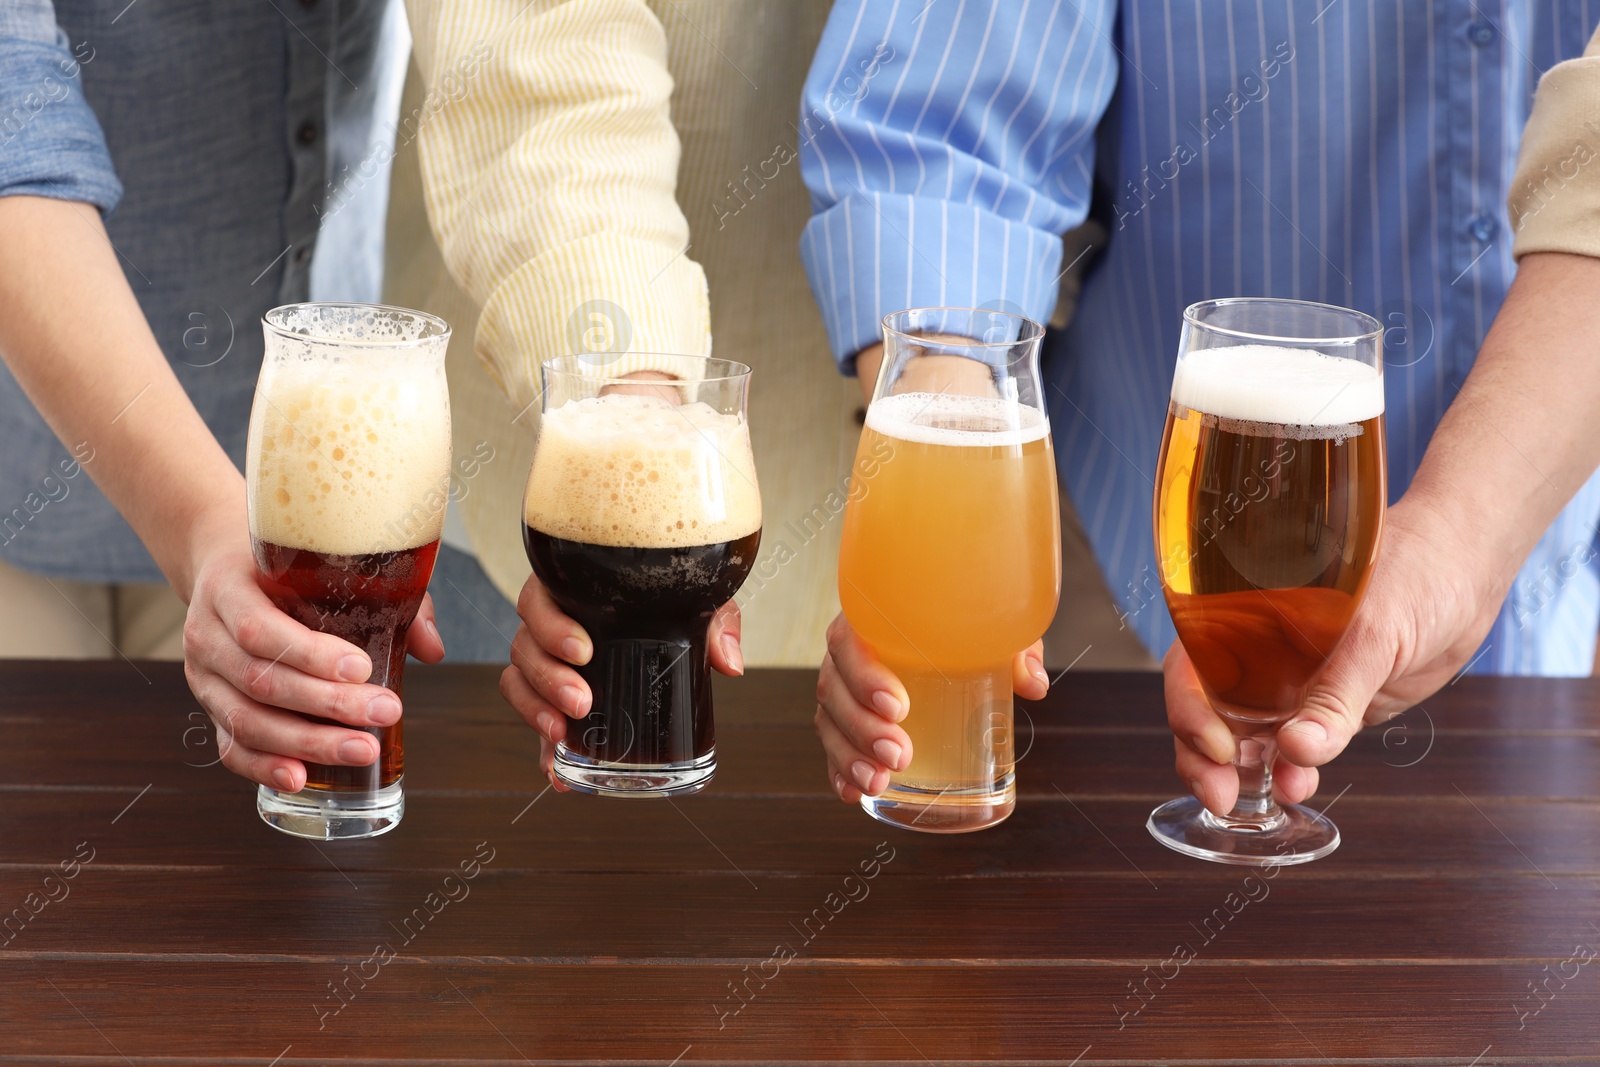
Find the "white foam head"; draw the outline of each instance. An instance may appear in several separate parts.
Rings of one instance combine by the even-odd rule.
[[[544,413],[524,504],[526,524],[550,536],[600,545],[643,547],[680,547],[716,544],[743,538],[761,528],[761,502],[746,424],[738,414],[722,414],[704,403],[675,404],[658,396],[617,394],[575,400]]]
[[[1032,406],[1001,398],[915,392],[878,397],[870,406],[866,418],[866,426],[885,436],[913,443],[963,447],[1014,446],[1043,438],[1049,434],[1048,418]]]
[[[1336,428],[1369,420],[1384,413],[1383,382],[1377,369],[1359,360],[1332,356],[1317,351],[1254,344],[1191,351],[1181,356],[1176,365],[1171,396],[1175,405],[1225,419],[1313,428]]]
[[[449,485],[451,430],[447,387],[441,352],[380,350],[369,344],[299,346],[292,341],[287,352],[268,353],[252,410],[247,468],[252,533],[259,538],[288,547],[334,554],[358,554],[414,548],[437,539],[442,530]]]

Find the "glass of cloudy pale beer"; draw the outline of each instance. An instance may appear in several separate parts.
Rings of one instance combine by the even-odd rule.
[[[445,368],[449,326],[437,317],[402,309],[360,304],[314,303],[278,307],[264,316],[265,352],[251,414],[246,462],[250,533],[263,587],[278,608],[312,630],[337,635],[365,651],[373,664],[369,682],[400,694],[407,631],[427,590],[440,540],[449,486],[451,427]],[[285,833],[320,840],[370,837],[395,828],[404,813],[402,726],[365,729],[380,740],[378,761],[366,767],[307,765],[306,786],[296,794],[259,786],[257,807],[264,821]]]
[[[1369,315],[1333,306],[1272,298],[1238,298],[1201,302],[1186,309],[1156,481],[1154,508],[1155,543],[1165,597],[1178,634],[1211,704],[1228,722],[1236,738],[1240,794],[1233,812],[1218,818],[1190,796],[1158,807],[1149,818],[1148,829],[1163,844],[1185,854],[1226,864],[1279,865],[1308,862],[1330,853],[1339,843],[1339,831],[1327,817],[1303,805],[1278,805],[1271,796],[1277,727],[1299,710],[1316,678],[1347,632],[1364,595],[1377,556],[1386,500],[1382,327]]]
[[[566,739],[556,746],[553,768],[557,780],[577,791],[612,797],[669,797],[697,792],[710,783],[716,768],[707,632],[714,613],[737,592],[755,562],[761,534],[761,502],[746,421],[749,366],[720,359],[653,353],[649,365],[672,380],[644,382],[620,380],[607,370],[608,355],[565,355],[544,362],[542,418],[524,500],[524,543],[534,571],[561,609],[585,628],[593,645],[592,657],[578,671],[593,692],[588,716],[568,723]]]
[[[981,309],[935,308],[897,312],[883,318],[884,354],[858,447],[859,486],[852,486],[843,524],[838,593],[850,624],[902,681],[910,700],[903,727],[912,740],[912,759],[881,795],[862,797],[863,810],[882,822],[919,831],[951,833],[983,829],[1007,818],[1015,808],[1012,670],[1014,657],[1042,636],[1055,613],[1061,582],[1058,498],[1052,448],[1039,368],[1042,326],[1019,316]]]

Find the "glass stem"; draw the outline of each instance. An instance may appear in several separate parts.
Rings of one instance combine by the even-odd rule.
[[[1232,829],[1257,832],[1275,828],[1286,819],[1272,796],[1273,779],[1272,767],[1276,760],[1277,748],[1274,734],[1255,734],[1243,736],[1236,735],[1236,755],[1234,761],[1240,784],[1238,798],[1232,811],[1221,821]]]

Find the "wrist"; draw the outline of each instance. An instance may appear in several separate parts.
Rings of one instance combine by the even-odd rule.
[[[238,479],[235,487],[221,493],[193,512],[187,521],[181,524],[182,542],[170,567],[163,565],[174,588],[186,604],[190,601],[196,581],[209,560],[221,552],[250,551],[249,527],[242,479]]]
[[[1437,567],[1465,586],[1475,604],[1499,606],[1532,546],[1517,523],[1508,520],[1500,510],[1487,505],[1469,493],[1419,476],[1392,510],[1395,523],[1428,547]]]

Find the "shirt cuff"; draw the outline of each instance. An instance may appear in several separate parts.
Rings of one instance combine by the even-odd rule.
[[[1057,300],[1062,248],[1060,235],[998,216],[973,205],[919,197],[876,194],[869,197],[850,195],[809,221],[801,239],[801,252],[811,287],[824,320],[834,357],[842,373],[853,376],[856,353],[882,339],[880,321],[885,314],[909,308],[950,306],[984,308],[1022,315],[1041,323],[1047,322]]]
[[[1600,257],[1600,138],[1600,34],[1596,33],[1582,57],[1555,65],[1541,78],[1534,106],[1523,135],[1517,167],[1507,204],[1515,232],[1513,252],[1518,259],[1529,253],[1552,251]]]
[[[682,254],[663,265],[658,242],[609,233],[589,235],[549,250],[518,268],[493,290],[480,315],[474,342],[479,359],[519,411],[537,402],[541,394],[540,365],[547,358],[568,354],[596,353],[595,365],[616,376],[644,370],[676,370],[648,354],[707,355],[711,348],[709,301],[706,278],[699,265]]]
[[[58,32],[53,45],[19,37],[0,38],[0,195],[28,195],[92,203],[108,215],[120,200],[123,189],[116,177],[99,123],[81,92],[78,63],[69,51],[65,35]]]

